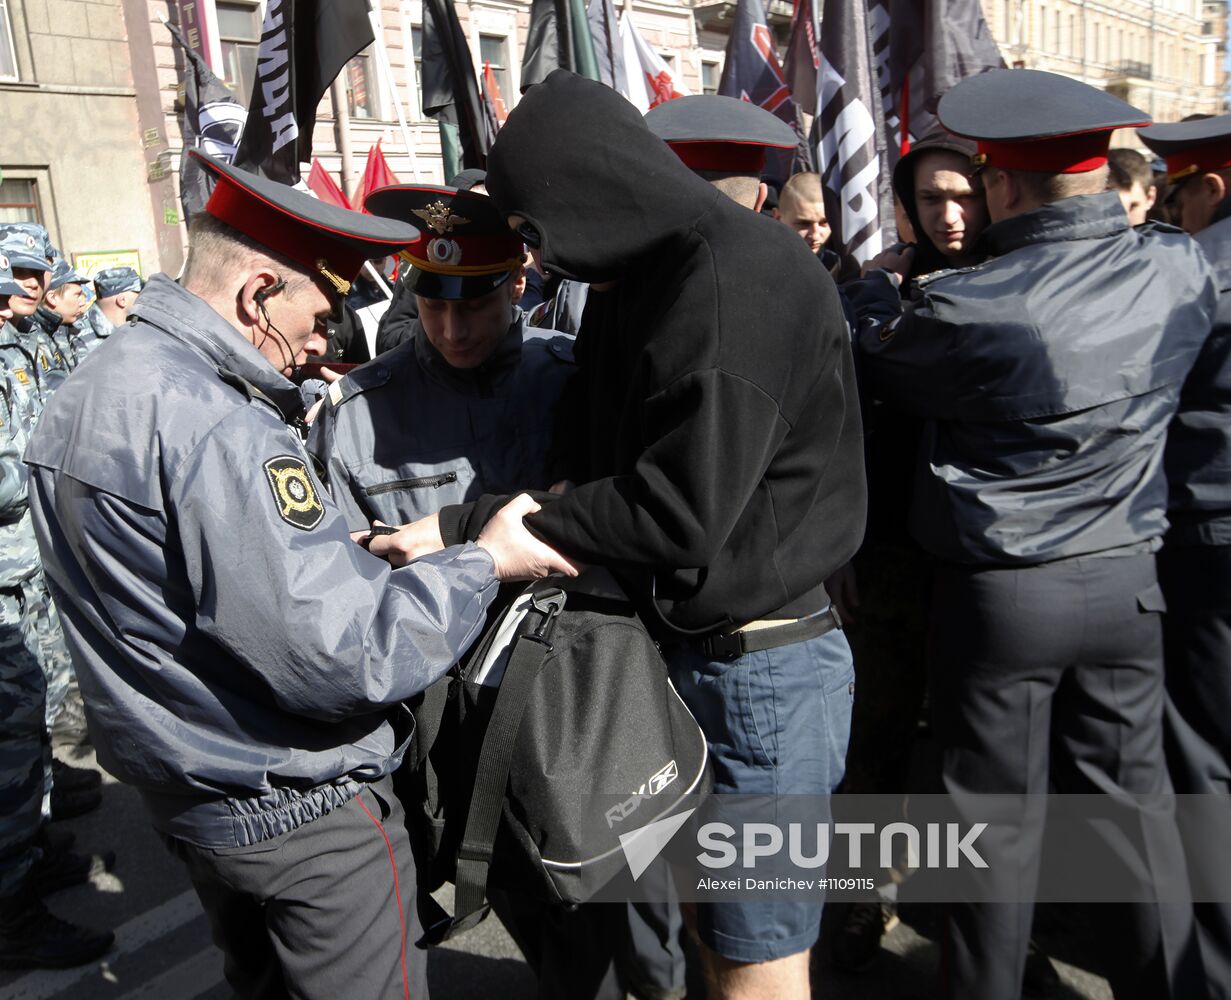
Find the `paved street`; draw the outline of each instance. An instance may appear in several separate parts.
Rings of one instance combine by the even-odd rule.
[[[103,808],[65,825],[77,834],[79,850],[114,848],[119,858],[114,873],[85,886],[49,896],[49,905],[64,918],[117,929],[117,945],[103,962],[73,970],[0,974],[0,997],[4,1000],[219,1000],[230,995],[223,978],[221,957],[211,944],[205,918],[181,868],[153,834],[135,792],[105,777]],[[902,923],[886,938],[884,952],[868,972],[846,977],[829,970],[819,947],[814,980],[822,985],[814,994],[830,1000],[921,1000],[931,996],[937,951],[930,938],[934,914],[922,906],[904,913]],[[534,996],[534,981],[510,939],[493,917],[451,946],[429,954],[431,995],[438,1000],[477,1000],[499,995],[500,1000],[527,1000]],[[1044,910],[1040,933],[1044,946],[1055,956],[1079,960],[1072,952],[1081,940],[1082,921],[1070,914],[1064,924]],[[1104,981],[1076,967],[1058,962],[1065,983],[1056,1000],[1110,1000]]]

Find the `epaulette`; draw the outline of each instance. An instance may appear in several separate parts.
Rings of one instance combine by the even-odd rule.
[[[576,364],[574,349],[574,339],[551,330],[530,328],[527,333],[524,343],[538,342],[542,344],[548,354],[560,362],[572,365]]]
[[[365,391],[385,385],[391,377],[392,371],[388,363],[379,358],[362,365],[330,384],[325,397],[330,407],[335,409],[351,398]]]

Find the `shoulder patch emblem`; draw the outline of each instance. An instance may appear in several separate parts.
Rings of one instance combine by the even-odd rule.
[[[889,323],[881,329],[879,336],[880,342],[886,342],[892,339],[897,332],[897,328],[901,320],[901,316],[897,316]]]
[[[328,391],[329,402],[335,407],[340,404],[343,398],[343,389],[341,383],[341,379],[330,384]]]
[[[270,459],[263,464],[272,491],[279,516],[289,524],[302,530],[311,530],[319,524],[325,512],[304,462],[300,458],[284,455]]]

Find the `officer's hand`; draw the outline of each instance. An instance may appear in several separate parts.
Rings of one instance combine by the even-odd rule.
[[[852,563],[848,563],[837,570],[824,581],[825,587],[843,622],[855,622],[855,610],[860,603],[855,570]]]
[[[305,416],[305,423],[309,425],[313,423],[321,408],[324,402],[324,397],[321,397],[309,408]]]
[[[344,377],[343,373],[340,373],[324,365],[319,368],[319,378],[325,382],[331,384]]]
[[[887,272],[895,284],[900,284],[901,279],[908,274],[915,251],[913,246],[898,244],[882,252],[864,264],[861,268],[861,277],[867,276],[873,270],[883,270]]]
[[[438,515],[434,514],[400,528],[392,534],[372,534],[366,545],[369,552],[387,560],[393,567],[401,567],[418,557],[439,551],[445,547],[440,533]],[[378,520],[373,522],[373,527],[386,527]]]
[[[579,570],[578,566],[532,535],[523,524],[522,518],[542,508],[527,494],[520,494],[504,505],[483,529],[476,542],[489,553],[495,565],[495,574],[502,581],[533,579],[543,577],[553,572],[561,572],[568,576],[576,576]]]

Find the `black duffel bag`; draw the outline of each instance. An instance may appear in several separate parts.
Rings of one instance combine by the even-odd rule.
[[[426,931],[421,945],[437,944],[484,919],[488,885],[567,905],[584,903],[621,871],[625,861],[619,838],[685,807],[683,798],[709,792],[711,781],[706,743],[698,724],[671,685],[664,660],[624,592],[605,569],[591,568],[575,579],[555,575],[527,586],[490,623],[463,663],[412,703],[418,727],[407,761],[395,776],[419,870],[419,911]],[[447,881],[456,885],[453,917],[428,895]]]

